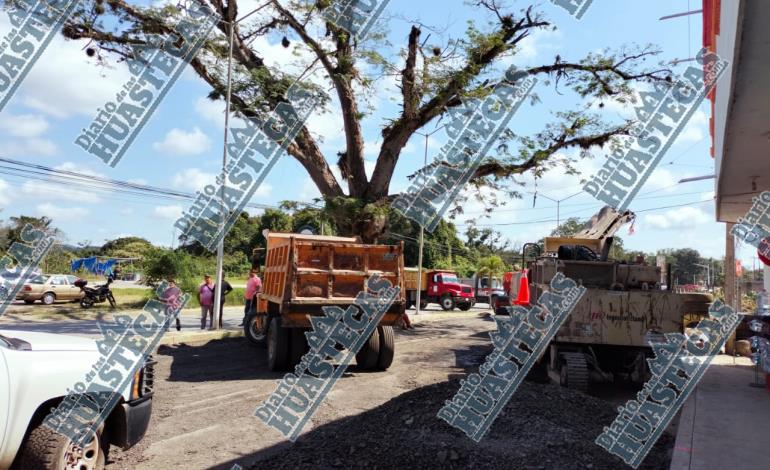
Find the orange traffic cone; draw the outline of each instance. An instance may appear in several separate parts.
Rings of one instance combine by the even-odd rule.
[[[516,301],[514,303],[521,306],[528,306],[530,302],[530,294],[527,275],[527,269],[524,269],[520,278],[520,281],[518,293]]]

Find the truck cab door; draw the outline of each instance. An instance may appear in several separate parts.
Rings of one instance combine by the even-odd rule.
[[[438,285],[441,281],[441,276],[438,274],[436,274],[432,276],[432,286],[431,294],[437,295],[438,293]]]
[[[4,355],[3,347],[0,347],[0,455],[2,455],[5,447],[4,443],[6,432],[6,426],[10,425],[9,421],[10,405],[10,386],[8,377],[8,373],[6,361]]]

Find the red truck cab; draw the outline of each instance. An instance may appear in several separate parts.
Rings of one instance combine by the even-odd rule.
[[[430,303],[437,303],[446,311],[452,310],[456,307],[463,311],[468,310],[475,304],[475,298],[472,287],[460,283],[456,273],[448,270],[424,270],[422,275],[420,302],[423,309]],[[405,282],[407,293],[407,301],[411,304],[416,303],[417,281],[417,269],[405,268]]]

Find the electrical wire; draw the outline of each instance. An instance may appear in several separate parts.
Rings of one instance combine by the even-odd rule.
[[[29,163],[0,157],[0,168],[0,174],[22,179],[54,184],[81,191],[88,190],[140,199],[195,200],[197,195],[188,192],[101,177],[63,169],[57,169],[38,164]],[[248,203],[246,207],[261,209],[280,209],[276,206],[256,203]],[[44,191],[52,189],[42,185],[36,189]],[[303,204],[307,204],[299,201],[291,201]],[[127,199],[117,199],[125,201]]]

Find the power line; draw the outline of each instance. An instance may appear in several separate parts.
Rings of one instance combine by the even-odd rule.
[[[8,165],[0,165],[0,174],[20,178],[45,182],[68,187],[76,186],[80,190],[92,190],[137,198],[142,198],[182,200],[195,200],[197,196],[191,193],[165,188],[90,175],[69,170],[51,168],[44,165],[29,163],[0,157],[0,162]],[[265,204],[247,203],[246,207],[261,209],[278,209],[278,207]]]
[[[503,226],[523,225],[556,222],[556,219],[546,219],[542,220],[534,220],[515,222],[507,223],[485,224],[457,224],[458,227],[465,227],[469,226],[480,227]],[[711,200],[705,200],[701,201],[696,201],[682,204],[663,206],[634,211],[635,213],[639,213],[687,206],[714,202]],[[573,215],[587,211],[585,210],[580,210],[564,215]]]

